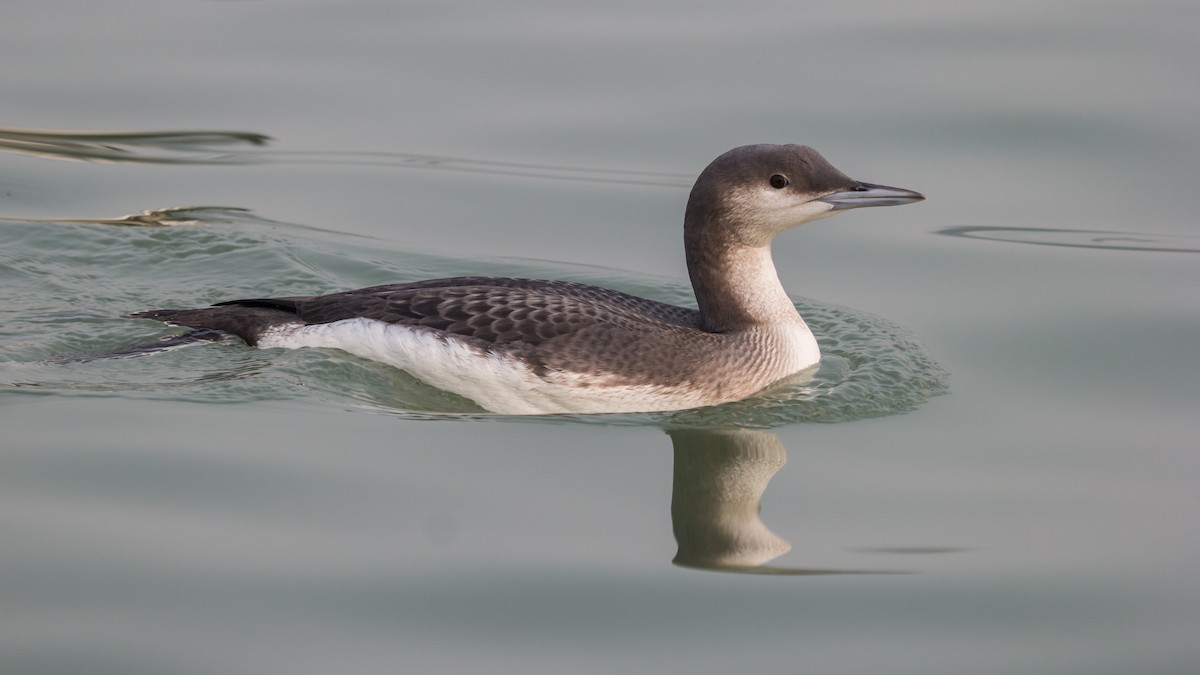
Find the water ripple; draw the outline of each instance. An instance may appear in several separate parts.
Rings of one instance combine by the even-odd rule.
[[[668,172],[624,169],[614,169],[468,158],[416,153],[373,151],[271,150],[262,149],[272,138],[262,133],[234,131],[67,131],[0,128],[0,150],[52,159],[92,162],[175,164],[263,164],[298,165],[344,165],[458,172],[528,178],[661,187],[686,188],[691,186],[695,176]],[[238,144],[239,149],[213,148]]]
[[[0,227],[0,278],[14,299],[0,309],[0,387],[13,393],[114,396],[229,403],[289,399],[421,419],[506,418],[484,413],[470,401],[427,386],[400,370],[331,350],[255,350],[229,344],[205,344],[134,359],[95,359],[102,354],[128,356],[163,333],[158,326],[119,318],[124,313],[161,305],[197,305],[260,294],[299,295],[469,273],[566,279],[605,286],[675,304],[692,304],[691,288],[680,281],[597,268],[520,260],[462,260],[397,251],[381,252],[381,243],[263,219],[243,209],[219,207],[152,209],[133,216],[55,221],[59,227],[45,227],[45,221],[9,220]],[[675,413],[555,416],[545,420],[616,425],[649,425],[670,428],[771,428],[798,422],[835,422],[902,413],[947,390],[947,374],[907,330],[875,315],[799,298],[795,303],[818,337],[825,358],[814,376],[737,403]],[[178,223],[203,223],[206,227],[161,227]]]
[[[938,230],[937,234],[968,239],[1060,247],[1083,248],[1135,252],[1157,252],[1200,253],[1200,238],[1181,235],[1166,235],[1100,230],[983,226],[959,226]]]
[[[271,139],[267,135],[251,132],[228,131],[69,131],[0,128],[0,151],[57,159],[91,162],[177,164],[229,164],[253,161],[253,155],[215,150],[210,146],[237,145],[263,146]]]

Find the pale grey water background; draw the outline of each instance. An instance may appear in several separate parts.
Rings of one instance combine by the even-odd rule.
[[[1015,2],[984,8],[957,3],[629,3],[107,2],[39,3],[13,0],[0,27],[0,127],[58,130],[227,130],[268,135],[270,143],[117,147],[143,162],[68,162],[7,144],[0,165],[0,673],[769,672],[860,673],[1196,673],[1200,668],[1200,458],[1197,453],[1200,304],[1194,186],[1200,176],[1200,5],[1168,2]],[[798,414],[769,431],[787,451],[750,452],[769,481],[760,518],[792,547],[769,567],[869,573],[793,576],[714,573],[677,566],[671,495],[684,457],[654,420],[425,419],[390,408],[386,393],[413,385],[399,375],[331,355],[210,345],[143,358],[84,363],[52,360],[125,347],[162,331],[117,315],[164,304],[334,289],[448,273],[525,269],[676,297],[684,272],[678,232],[688,182],[717,153],[746,142],[809,142],[853,177],[925,191],[922,205],[847,214],[780,237],[775,254],[786,287],[820,306],[880,315],[912,331],[950,375],[949,390],[906,413],[819,425]],[[95,223],[155,208],[218,205],[196,224],[150,229]],[[510,164],[405,168],[410,153]],[[511,164],[588,169],[580,174]]]

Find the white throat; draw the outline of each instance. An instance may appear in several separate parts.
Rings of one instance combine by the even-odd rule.
[[[726,255],[727,285],[728,293],[734,301],[760,324],[804,323],[780,282],[769,246],[753,247],[741,247],[733,249]]]

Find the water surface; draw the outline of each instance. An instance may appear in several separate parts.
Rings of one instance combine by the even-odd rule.
[[[1200,90],[1185,85],[1200,60],[1196,7],[1173,2],[1016,2],[983,9],[939,1],[818,7],[781,3],[458,4],[377,2],[39,3],[17,0],[0,32],[4,98],[0,158],[0,671],[16,673],[467,672],[1195,673],[1200,664],[1197,408],[1200,241],[1186,187],[1198,179]],[[391,370],[333,354],[210,344],[139,358],[88,360],[166,334],[156,323],[120,319],[123,312],[249,296],[300,294],[468,272],[544,275],[601,283],[675,302],[689,302],[679,239],[689,181],[718,153],[747,142],[808,142],[854,178],[924,191],[927,203],[841,215],[781,236],[774,251],[781,276],[831,354],[813,387],[711,411],[663,416],[529,419],[489,416]]]

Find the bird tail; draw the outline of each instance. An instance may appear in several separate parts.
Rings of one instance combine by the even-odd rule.
[[[255,345],[260,336],[268,330],[286,324],[296,324],[299,320],[294,313],[275,307],[253,306],[234,304],[224,304],[216,306],[194,309],[161,309],[138,312],[124,315],[128,318],[157,320],[170,325],[187,327],[200,330],[217,331],[240,338],[250,345]]]

